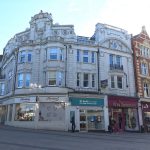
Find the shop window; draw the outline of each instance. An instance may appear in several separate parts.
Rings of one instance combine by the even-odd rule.
[[[35,115],[35,103],[22,103],[20,104],[16,104],[15,111],[15,121],[34,121]]]
[[[48,103],[44,102],[46,103],[40,103],[39,106],[39,121],[64,121],[65,117],[65,111],[64,109],[65,105],[64,103],[60,103],[56,102],[58,103],[54,103],[50,102],[52,103]]]
[[[125,125],[126,129],[128,130],[132,130],[137,128],[138,123],[137,114],[137,110],[135,109],[129,108],[125,110],[126,117],[125,122],[126,120]]]

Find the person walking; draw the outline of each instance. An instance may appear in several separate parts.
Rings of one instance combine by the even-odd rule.
[[[72,132],[75,132],[75,117],[73,115],[71,119],[72,127]]]

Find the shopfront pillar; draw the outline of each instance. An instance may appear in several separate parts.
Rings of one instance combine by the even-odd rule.
[[[109,113],[108,106],[108,102],[107,95],[104,99],[104,120],[105,124],[104,122],[105,127],[105,131],[108,131],[109,121]]]

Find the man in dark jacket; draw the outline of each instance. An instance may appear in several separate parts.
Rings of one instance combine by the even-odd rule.
[[[71,119],[72,127],[72,132],[75,132],[75,117],[73,115]]]

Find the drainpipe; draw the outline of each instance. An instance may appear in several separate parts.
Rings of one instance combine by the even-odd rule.
[[[66,82],[67,78],[67,45],[64,45],[66,49],[65,50],[66,53],[65,58],[65,88],[67,86],[67,82],[66,84],[67,80]]]
[[[15,51],[15,65],[14,76],[13,89],[13,93],[12,93],[14,97],[16,86],[16,81],[17,73],[17,69],[18,63],[17,65],[18,59],[18,54],[19,50],[18,47]]]
[[[98,91],[100,94],[100,80],[99,76],[100,72],[99,74],[100,68],[99,70],[100,63],[99,65],[99,60],[100,52],[98,47],[97,56],[97,67],[98,79]]]

